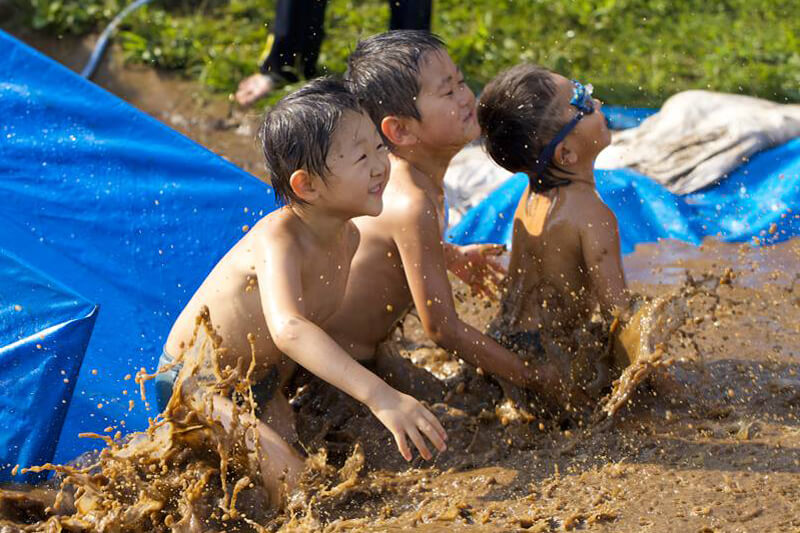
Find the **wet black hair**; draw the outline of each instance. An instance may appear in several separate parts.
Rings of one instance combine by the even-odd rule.
[[[409,117],[420,120],[421,116],[415,102],[421,90],[419,78],[421,58],[427,53],[446,51],[444,41],[433,33],[423,30],[393,30],[367,38],[359,42],[349,58],[345,79],[363,107],[384,137],[379,124],[387,116]],[[389,139],[383,138],[387,146],[391,146]]]
[[[493,160],[502,167],[512,172],[528,172],[530,189],[535,192],[543,192],[555,187],[567,185],[572,182],[567,178],[552,175],[553,168],[558,168],[552,160],[540,175],[532,175],[537,165],[539,155],[565,124],[558,111],[555,82],[551,70],[532,64],[520,64],[503,71],[486,85],[480,97],[477,113],[477,118],[482,130],[484,146]]]
[[[341,80],[329,77],[314,79],[298,90],[284,97],[265,114],[259,135],[265,159],[265,166],[278,203],[284,205],[306,203],[292,192],[289,179],[293,172],[302,169],[324,180],[329,170],[326,161],[334,133],[345,111],[363,111],[355,97]]]

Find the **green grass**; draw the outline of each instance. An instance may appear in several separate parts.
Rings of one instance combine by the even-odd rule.
[[[477,90],[500,70],[524,60],[539,63],[559,72],[595,84],[596,94],[612,105],[657,106],[669,95],[682,90],[701,88],[753,95],[778,101],[800,102],[800,0],[434,0],[433,30],[445,39],[456,62],[463,68],[470,84]],[[274,0],[156,0],[127,19],[117,37],[128,60],[180,72],[203,83],[211,91],[232,92],[242,77],[254,71],[274,16]],[[343,72],[347,55],[358,39],[387,29],[389,8],[386,0],[330,0],[326,17],[326,37],[319,62],[320,72]],[[11,0],[19,4],[22,22],[45,32],[57,34],[81,34],[100,30],[129,0]]]

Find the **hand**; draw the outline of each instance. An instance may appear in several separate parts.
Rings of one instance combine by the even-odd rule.
[[[275,87],[275,82],[273,78],[267,75],[261,73],[257,73],[247,77],[241,81],[235,94],[235,99],[240,105],[245,107],[250,105],[269,94]]]
[[[505,246],[497,244],[474,244],[463,246],[452,246],[450,253],[452,254],[448,265],[449,270],[467,284],[475,294],[479,294],[492,299],[497,299],[496,289],[506,272],[500,260],[500,256],[505,252]]]
[[[388,394],[379,395],[370,407],[373,413],[393,435],[396,441],[399,451],[406,461],[410,461],[413,457],[407,441],[407,437],[411,439],[423,458],[427,460],[432,459],[432,455],[428,448],[422,435],[424,434],[428,439],[440,451],[445,451],[447,435],[444,429],[434,415],[427,410],[421,403],[412,397],[390,388]]]

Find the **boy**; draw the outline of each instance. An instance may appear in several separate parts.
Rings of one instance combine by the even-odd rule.
[[[628,308],[629,296],[622,267],[618,229],[615,216],[597,194],[593,172],[595,158],[611,139],[599,101],[591,97],[591,88],[534,65],[522,64],[501,73],[484,88],[478,108],[478,117],[488,153],[500,165],[512,172],[527,172],[530,182],[515,212],[509,272],[498,325],[508,340],[533,331],[537,344],[545,330],[547,339],[561,339],[560,347],[572,355],[573,378],[583,383],[588,393],[595,394],[608,383],[607,369],[603,361],[607,351],[602,343],[587,342],[592,336],[588,330],[592,315],[598,304],[602,314],[609,318],[613,311]]]
[[[353,261],[351,281],[348,285],[342,306],[329,325],[331,334],[356,358],[371,358],[411,304],[415,305],[426,334],[435,342],[476,367],[522,387],[536,387],[547,398],[560,392],[560,375],[552,365],[531,366],[487,336],[460,320],[455,309],[447,268],[464,273],[467,262],[486,271],[487,259],[478,246],[463,250],[443,244],[443,234],[446,224],[443,178],[451,157],[480,134],[475,114],[475,98],[439,38],[426,31],[401,30],[377,35],[359,43],[349,59],[347,77],[353,91],[373,120],[390,148],[391,175],[384,198],[384,211],[377,217],[362,217],[355,221],[362,237]],[[471,286],[478,280],[467,279]]]
[[[253,377],[263,397],[264,389],[274,389],[263,410],[267,424],[258,424],[258,444],[264,453],[259,459],[264,480],[273,503],[282,500],[280,476],[291,488],[302,470],[303,460],[286,442],[293,440],[291,409],[281,389],[298,364],[367,405],[394,436],[404,457],[411,459],[406,437],[411,439],[425,459],[432,458],[421,435],[425,435],[440,450],[444,450],[445,433],[435,417],[413,398],[397,392],[353,359],[322,330],[342,301],[359,235],[350,218],[362,215],[377,216],[382,210],[382,194],[388,179],[388,160],[381,140],[371,122],[342,83],[320,78],[282,100],[264,117],[262,139],[268,173],[277,197],[287,205],[260,220],[214,267],[173,325],[166,343],[162,367],[191,342],[196,317],[207,307],[222,345],[221,367],[251,361],[251,341],[257,364]],[[214,397],[212,417],[220,420],[230,432],[233,405],[223,397]],[[162,408],[172,389],[173,371],[156,384]]]

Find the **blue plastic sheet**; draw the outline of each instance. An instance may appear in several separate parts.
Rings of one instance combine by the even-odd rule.
[[[639,126],[643,120],[656,113],[659,109],[649,108],[638,108],[618,106],[603,106],[602,110],[609,128],[613,130],[619,130],[631,128]]]
[[[0,249],[0,388],[3,392],[0,399],[0,481],[12,481],[11,470],[17,463],[26,466],[46,463],[52,460],[84,354],[97,316],[97,306],[40,272],[24,264],[17,258]],[[30,474],[15,476],[14,481],[33,482],[45,476]]]
[[[155,412],[146,410],[138,397],[138,386],[125,377],[143,367],[154,368],[173,320],[213,265],[242,235],[243,228],[276,207],[270,187],[197,144],[2,32],[0,36],[0,159],[0,246],[102,307],[74,389],[54,460],[64,463],[83,451],[100,446],[97,440],[77,438],[78,432],[103,432],[108,425],[124,430],[142,429]],[[129,413],[128,402],[136,399],[136,407]],[[19,292],[11,285],[12,300]]]
[[[51,279],[48,287],[68,287],[102,307],[81,366],[79,356],[89,334],[88,322],[97,314],[82,315],[81,307],[60,307],[55,297],[37,311],[30,307],[25,321],[3,327],[19,338],[61,319],[45,342],[24,345],[49,354],[35,368],[30,352],[9,359],[21,375],[7,388],[20,398],[3,405],[3,409],[24,409],[37,404],[30,392],[42,390],[61,402],[66,414],[54,460],[63,463],[99,443],[76,438],[79,432],[103,432],[108,425],[123,430],[143,429],[155,410],[146,410],[140,401],[129,413],[128,400],[137,398],[138,386],[125,377],[143,366],[153,369],[172,321],[213,265],[241,237],[243,228],[276,207],[270,188],[207,150],[0,31],[0,167],[0,245]],[[797,206],[800,140],[758,155],[720,186],[679,199],[646,178],[630,171],[598,171],[598,189],[619,218],[624,251],[630,251],[636,243],[670,236],[697,243],[703,235],[719,233],[726,239],[743,240],[766,231],[772,222],[778,225],[777,239],[798,233],[795,218],[781,218],[787,207]],[[514,209],[527,180],[517,175],[463,218],[451,234],[456,242],[507,242]],[[53,446],[59,414],[44,413],[52,425],[26,439],[28,461],[37,462]],[[652,111],[620,109],[617,116],[605,109],[615,128],[633,124]],[[78,372],[77,379],[68,378],[75,391],[36,378],[50,374],[52,369]],[[24,294],[11,275],[0,280],[0,294],[15,302]],[[56,353],[56,343],[73,342],[69,358],[47,357]],[[0,341],[3,350],[17,349],[19,340]],[[11,443],[8,427],[0,426],[2,437]]]
[[[706,236],[713,235],[725,241],[746,241],[757,237],[760,242],[776,242],[800,234],[800,224],[796,211],[800,204],[800,139],[794,139],[786,144],[758,153],[718,184],[686,196],[674,195],[654,181],[631,170],[596,170],[595,175],[599,193],[618,219],[623,254],[632,252],[637,243],[656,241],[661,238],[673,238],[697,244]],[[519,173],[513,176],[463,217],[459,224],[449,231],[448,239],[457,244],[488,242],[510,244],[514,211],[527,185],[527,175]]]

